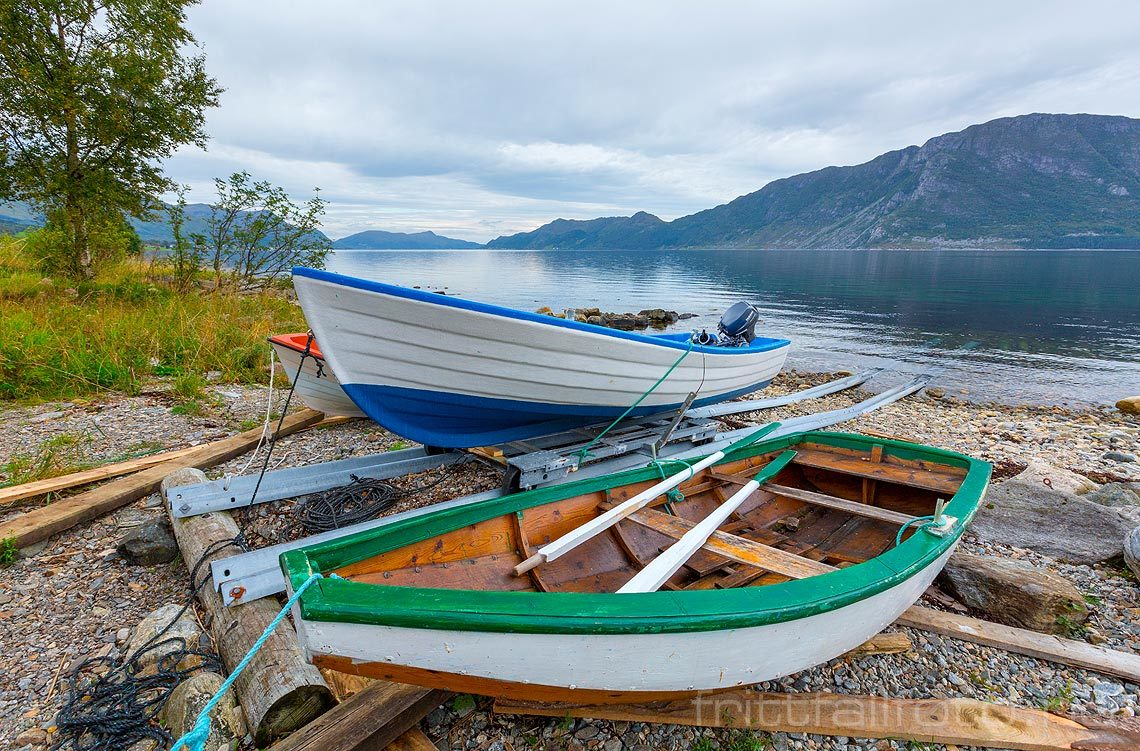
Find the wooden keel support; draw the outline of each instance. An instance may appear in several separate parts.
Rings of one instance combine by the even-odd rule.
[[[377,681],[272,747],[272,751],[381,751],[399,739],[401,751],[428,747],[421,744],[428,739],[415,734],[419,721],[448,698],[449,692],[381,681]],[[402,737],[410,731],[413,737]]]
[[[911,740],[922,743],[954,744],[1034,751],[1068,751],[1093,748],[1131,749],[1140,747],[1140,721],[1123,722],[1111,727],[1100,718],[1090,717],[1085,725],[1080,716],[1063,717],[1039,710],[1004,706],[966,698],[913,700],[831,694],[787,694],[734,691],[689,700],[655,704],[574,706],[528,704],[497,701],[493,709],[497,713],[586,718],[649,723],[664,723],[706,727],[725,727],[784,732]]]
[[[931,609],[916,605],[907,609],[895,623],[980,644],[1122,678],[1140,684],[1140,656],[1087,643],[990,622],[975,618]]]
[[[290,623],[286,620],[277,627],[233,685],[256,745],[263,746],[304,726],[325,712],[335,700],[317,668],[307,662]],[[232,671],[278,614],[280,607],[274,599],[263,599],[227,608],[212,582],[198,590],[198,597],[208,613],[211,636],[227,669]],[[233,552],[219,545],[237,537],[239,527],[228,512],[215,512],[192,517],[171,519],[174,534],[187,566],[192,570],[199,561],[197,585],[209,572],[209,561]],[[163,480],[163,488],[205,481],[204,473],[193,469],[183,469]]]

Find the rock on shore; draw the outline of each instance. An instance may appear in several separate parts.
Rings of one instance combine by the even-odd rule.
[[[1082,476],[1038,462],[1032,462],[1021,474],[991,487],[971,527],[971,531],[983,540],[1029,549],[1064,562],[1086,564],[1100,563],[1122,555],[1124,537],[1140,523],[1140,508],[1106,506],[1088,499],[1082,495],[1097,490],[1098,486]]]
[[[1042,632],[1066,635],[1088,618],[1088,610],[1080,592],[1062,576],[1023,562],[960,552],[952,556],[943,572],[942,580],[953,595],[964,604],[1001,623]]]

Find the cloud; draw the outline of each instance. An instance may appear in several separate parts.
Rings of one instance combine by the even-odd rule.
[[[241,168],[279,183],[302,198],[318,185],[331,203],[325,229],[335,236],[370,227],[406,231],[430,229],[479,240],[536,226],[555,217],[582,218],[647,210],[668,219],[721,203],[779,177],[834,164],[850,164],[994,117],[1037,111],[1140,115],[1140,49],[1134,42],[1140,7],[1132,2],[966,2],[942,4],[881,0],[857,4],[835,1],[689,3],[645,0],[620,3],[302,2],[208,0],[191,11],[190,25],[205,49],[208,69],[226,88],[221,107],[209,114],[210,151],[184,150],[167,164],[172,178],[193,185],[195,199],[208,199],[210,179]]]

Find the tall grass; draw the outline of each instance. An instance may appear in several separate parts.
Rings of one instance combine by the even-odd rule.
[[[104,270],[94,281],[67,288],[67,283],[43,279],[22,249],[21,238],[0,238],[0,400],[42,401],[80,397],[109,390],[135,394],[155,376],[173,376],[188,384],[210,371],[217,371],[224,382],[263,382],[269,358],[265,336],[287,330],[304,330],[300,308],[274,294],[212,294],[200,291],[180,294],[166,283],[167,269],[159,263],[128,260]]]

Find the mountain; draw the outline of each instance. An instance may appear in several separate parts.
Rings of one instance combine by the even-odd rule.
[[[154,218],[150,221],[142,221],[132,218],[127,219],[144,243],[168,246],[173,245],[174,237],[164,209],[154,212]],[[42,218],[25,203],[0,203],[0,232],[18,232],[29,227],[41,226]],[[194,233],[206,234],[208,230],[208,222],[212,209],[209,204],[196,203],[185,205],[185,221],[183,230],[186,235]],[[250,216],[252,212],[241,212],[242,217]],[[314,234],[327,239],[323,234],[318,231]]]
[[[473,249],[485,247],[481,244],[442,236],[430,231],[415,233],[390,232],[379,230],[367,230],[336,240],[333,244],[333,249]]]
[[[557,220],[530,232],[496,238],[487,248],[824,247],[828,248],[957,246],[1014,247],[1140,247],[1140,120],[1117,116],[1033,114],[996,120],[930,139],[923,145],[891,151],[861,165],[827,168],[774,181],[729,203],[668,222],[646,213],[585,221]]]

